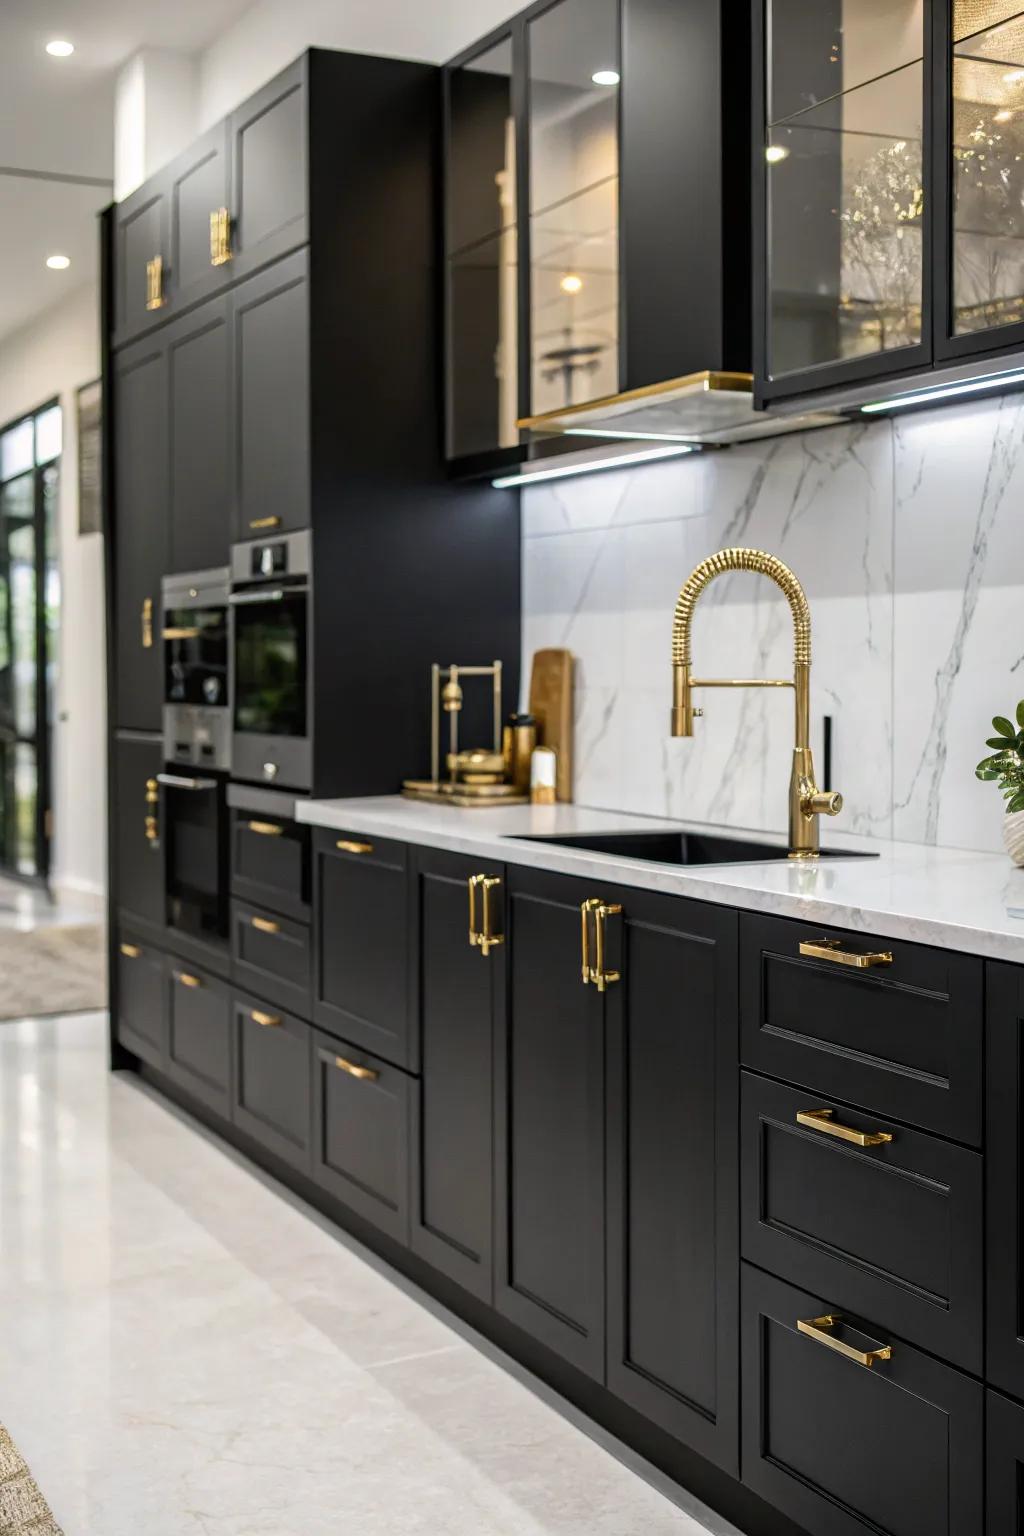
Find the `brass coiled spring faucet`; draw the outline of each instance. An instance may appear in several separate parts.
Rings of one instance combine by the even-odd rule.
[[[726,548],[698,564],[679,593],[673,628],[673,702],[670,731],[673,737],[692,737],[694,719],[704,714],[691,703],[694,688],[793,688],[795,692],[795,743],[789,793],[789,835],[791,859],[813,859],[819,856],[819,816],[836,816],[842,809],[842,795],[817,788],[809,739],[811,636],[810,610],[804,590],[793,572],[777,557],[756,549]],[[766,576],[777,584],[789,603],[794,625],[795,657],[793,679],[697,679],[692,676],[691,627],[696,603],[713,578],[734,571],[748,571]]]

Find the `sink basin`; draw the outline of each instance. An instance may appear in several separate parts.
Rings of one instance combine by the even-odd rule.
[[[778,844],[706,833],[659,831],[628,831],[569,835],[548,834],[519,837],[512,840],[536,842],[670,865],[685,866],[738,864],[787,859],[789,849]],[[878,854],[822,849],[821,858],[875,858]]]

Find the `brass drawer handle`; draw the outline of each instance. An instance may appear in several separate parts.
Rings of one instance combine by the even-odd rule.
[[[153,601],[151,597],[147,597],[142,601],[140,622],[141,630],[141,645],[145,650],[153,647]]]
[[[249,529],[256,530],[273,529],[279,527],[281,522],[280,516],[272,515],[249,521]]]
[[[230,215],[226,206],[210,212],[210,261],[212,266],[219,266],[230,262],[232,258],[230,242]]]
[[[250,925],[258,931],[275,936],[281,932],[280,924],[272,920],[256,916],[250,917]]]
[[[842,948],[842,940],[827,938],[815,939],[817,940],[799,942],[799,954],[805,957],[828,961],[856,969],[866,969],[891,965],[894,958],[891,951],[867,952],[850,951]]]
[[[257,835],[275,837],[283,835],[283,827],[275,824],[261,821],[249,821],[246,826],[250,832]]]
[[[262,1027],[273,1028],[281,1026],[282,1022],[281,1017],[258,1010],[251,1010],[250,1017],[254,1022]]]
[[[202,632],[198,626],[176,627],[167,627],[162,630],[162,639],[166,641],[179,641],[197,639]]]
[[[164,306],[165,302],[163,291],[163,259],[160,254],[146,262],[146,311],[156,310]]]
[[[797,1112],[796,1121],[800,1125],[862,1147],[872,1147],[893,1142],[893,1135],[889,1133],[877,1132],[864,1133],[832,1120],[833,1110],[824,1108],[810,1111]]]
[[[490,892],[501,884],[500,877],[491,877],[484,874],[479,874],[468,878],[469,912],[469,942],[471,946],[479,948],[484,957],[489,957],[490,950],[504,943],[504,936],[493,933],[490,900]],[[478,889],[482,894],[482,929],[476,927],[476,895]]]
[[[140,947],[132,943],[122,942],[119,947],[122,955],[127,958],[132,959],[136,959],[141,957],[142,951]]]
[[[374,845],[367,842],[342,839],[336,842],[336,848],[340,851],[356,855],[372,854],[374,850]]]
[[[174,971],[174,980],[186,988],[195,989],[201,989],[203,985],[201,979],[192,974],[179,971]]]
[[[342,1057],[334,1057],[335,1066],[353,1078],[363,1081],[377,1081],[380,1075],[378,1071],[374,1069],[358,1065]]]
[[[867,1368],[871,1368],[876,1361],[887,1361],[892,1358],[893,1350],[891,1345],[885,1345],[876,1350],[868,1351],[859,1351],[828,1332],[842,1323],[842,1318],[834,1313],[826,1315],[808,1320],[797,1320],[797,1330],[822,1345]]]
[[[606,945],[606,924],[609,917],[622,914],[621,904],[607,904],[600,898],[591,898],[581,904],[581,942],[582,984],[594,984],[599,993],[604,993],[610,985],[621,980],[621,972],[606,969],[605,961]],[[593,915],[595,936],[594,949],[594,965],[590,964],[589,919]]]

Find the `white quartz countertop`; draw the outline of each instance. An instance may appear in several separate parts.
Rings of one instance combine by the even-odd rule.
[[[565,805],[462,809],[413,801],[396,796],[298,802],[297,819],[314,826],[393,839],[481,858],[587,878],[599,883],[634,886],[710,902],[1024,963],[1024,870],[1015,869],[1005,855],[863,839],[823,826],[823,845],[836,850],[878,852],[878,858],[830,858],[808,863],[773,860],[729,866],[666,866],[638,859],[517,839],[525,837],[624,831],[692,831],[781,842],[760,834]]]

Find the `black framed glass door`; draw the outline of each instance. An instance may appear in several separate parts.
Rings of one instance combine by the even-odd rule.
[[[0,430],[0,872],[46,883],[50,869],[52,723],[60,602],[57,532],[61,414],[59,405],[52,404]]]

